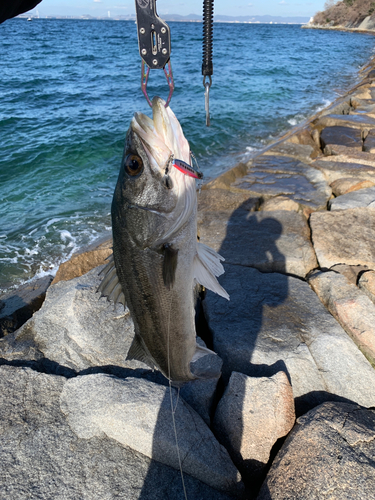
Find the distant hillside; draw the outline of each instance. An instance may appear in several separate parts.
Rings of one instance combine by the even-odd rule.
[[[325,4],[325,11],[317,13],[309,24],[312,27],[333,27],[354,28],[366,30],[375,30],[375,0],[343,0],[336,3],[332,0],[327,0]]]

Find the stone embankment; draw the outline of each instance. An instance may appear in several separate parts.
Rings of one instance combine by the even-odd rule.
[[[204,186],[199,196],[199,240],[217,250],[227,259],[221,282],[231,297],[230,303],[210,292],[202,293],[197,308],[197,331],[203,341],[220,355],[204,358],[204,363],[223,363],[221,380],[191,382],[172,394],[187,499],[198,500],[241,498],[265,500],[374,499],[375,473],[375,72],[372,62],[365,70],[362,83],[345,96],[245,164],[241,164]],[[37,286],[3,297],[0,318],[3,337],[0,341],[0,413],[1,443],[0,498],[23,499],[177,499],[184,498],[174,438],[168,384],[159,373],[136,361],[124,361],[135,331],[128,310],[98,298],[99,271],[111,249],[108,242],[63,264],[40,307],[50,280],[40,283],[39,303]]]

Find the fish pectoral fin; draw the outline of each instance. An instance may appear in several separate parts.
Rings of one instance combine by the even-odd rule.
[[[221,370],[215,362],[212,367],[210,364],[198,363],[195,367],[194,364],[200,359],[208,355],[213,355],[217,356],[217,354],[206,347],[198,344],[196,344],[196,349],[191,361],[190,365],[191,371],[195,378],[200,379],[206,379],[219,378],[221,374]]]
[[[117,302],[123,304],[124,308],[126,306],[124,294],[118,278],[114,261],[113,254],[108,258],[108,264],[100,271],[99,275],[103,273],[103,279],[96,292],[101,292],[101,297],[107,297],[109,300],[113,300],[116,305]]]
[[[163,249],[164,254],[163,267],[163,280],[166,287],[170,290],[173,286],[175,281],[175,277],[178,259],[178,249],[174,249],[170,244],[164,244]]]
[[[224,269],[220,261],[225,260],[212,249],[198,241],[197,246],[197,252],[194,258],[193,265],[193,269],[194,277],[197,281],[199,283],[206,288],[229,300],[229,295],[219,283],[216,277],[221,275],[224,273]]]
[[[155,363],[152,357],[144,346],[142,341],[139,335],[135,334],[134,338],[131,345],[127,355],[126,360],[136,360],[144,363],[154,370],[155,367]]]

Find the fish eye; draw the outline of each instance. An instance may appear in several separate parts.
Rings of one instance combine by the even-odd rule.
[[[138,155],[130,154],[126,157],[125,162],[125,169],[128,174],[133,177],[138,176],[143,170],[143,161]]]

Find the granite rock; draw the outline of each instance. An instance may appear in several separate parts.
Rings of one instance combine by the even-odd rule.
[[[53,277],[49,275],[22,285],[15,290],[11,290],[0,296],[0,338],[13,332],[22,326],[35,312],[39,310],[42,305],[45,298],[46,292],[51,283]]]
[[[316,129],[321,130],[327,127],[333,127],[337,126],[348,127],[358,129],[362,129],[366,128],[370,129],[375,127],[375,119],[367,116],[368,115],[358,115],[328,114],[317,119],[313,123]]]
[[[198,193],[198,214],[207,211],[219,211],[223,210],[228,211],[233,211],[239,208],[247,212],[254,211],[259,207],[260,201],[260,197],[251,197],[247,192],[233,192],[227,189],[202,189],[200,193]]]
[[[297,212],[301,210],[299,204],[293,200],[285,196],[277,196],[266,201],[260,206],[260,210],[265,211],[272,211],[285,210]]]
[[[347,280],[351,283],[355,285],[357,285],[358,278],[361,273],[365,271],[368,271],[368,267],[359,265],[357,266],[350,266],[343,264],[338,264],[333,266],[332,266],[330,270],[333,271],[337,272],[345,276]]]
[[[237,372],[232,372],[228,385],[223,396],[218,405],[213,422],[214,431],[220,442],[225,446],[239,470],[250,484],[258,481],[270,458],[271,449],[279,438],[286,436],[293,427],[295,420],[295,415],[293,393],[291,386],[285,373],[281,371],[270,377],[252,378]]]
[[[307,283],[299,279],[275,273],[264,274],[254,269],[236,265],[227,265],[221,283],[231,296],[230,303],[208,291],[204,304],[208,324],[213,336],[213,348],[223,360],[223,380],[228,381],[233,370],[254,377],[269,377],[281,370],[287,374],[291,382],[298,416],[326,400],[349,400],[365,406],[375,405],[375,371],[347,334],[327,310]]]
[[[291,157],[306,163],[310,163],[313,157],[316,157],[316,150],[312,145],[294,144],[290,142],[284,141],[278,143],[267,149],[264,153],[264,155],[281,156]]]
[[[128,309],[119,304],[115,306],[95,292],[101,280],[98,267],[82,276],[69,281],[62,281],[50,287],[44,305],[34,316],[17,331],[0,340],[0,363],[26,363],[48,372],[68,376],[84,371],[103,370],[122,376],[144,377],[163,385],[168,384],[167,380],[160,372],[151,370],[147,365],[135,360],[125,360],[134,336],[134,326]],[[213,379],[191,381],[181,388],[181,395],[201,416],[209,424],[211,411],[218,379]],[[218,356],[212,354],[199,359],[196,364],[212,367],[216,372],[220,372],[222,362]],[[205,345],[201,339],[197,338],[198,342]]]
[[[73,255],[69,260],[60,265],[52,284],[56,284],[60,281],[66,281],[84,275],[92,269],[106,263],[106,259],[112,254],[112,236],[107,235],[83,251]]]
[[[148,368],[144,364],[134,361],[125,362],[126,356],[134,336],[134,329],[132,320],[128,309],[119,304],[115,306],[99,295],[96,291],[102,279],[98,274],[101,268],[99,267],[82,276],[69,281],[62,281],[50,287],[47,292],[45,301],[41,309],[22,327],[13,334],[0,341],[0,356],[10,361],[22,359],[29,359],[30,351],[25,349],[33,347],[36,354],[34,360],[45,358],[54,363],[69,370],[77,372],[94,367],[112,365],[120,367],[137,368]]]
[[[277,211],[264,211],[248,213],[239,208],[234,213],[224,211],[206,212],[199,215],[199,232],[201,242],[211,247],[224,256],[227,263],[255,267],[265,272],[276,272],[292,274],[303,277],[311,270],[318,266],[310,239],[310,230],[303,214],[285,210]]]
[[[356,286],[350,283],[343,275],[331,271],[331,272],[314,272],[309,279],[309,283],[317,294],[322,302],[350,336],[370,362],[375,368],[375,304],[361,291]]]
[[[324,175],[326,179],[330,184],[339,179],[344,177],[346,178],[351,177],[357,179],[359,178],[363,180],[375,181],[375,164],[366,160],[356,161],[344,156],[330,156],[326,157],[321,157],[312,163],[313,167],[320,170]]]
[[[252,195],[257,194],[266,198],[282,195],[287,196],[295,201],[310,211],[325,209],[328,201],[331,196],[331,190],[320,171],[304,163],[289,157],[269,155],[262,155],[252,160],[248,164],[248,170],[246,174],[235,179],[231,184],[231,188],[236,190],[249,191]]]
[[[122,445],[114,439],[107,438],[104,434],[86,439],[79,438],[70,427],[60,408],[60,397],[66,382],[66,378],[36,372],[28,368],[19,368],[8,366],[0,366],[0,391],[1,395],[0,410],[0,498],[16,500],[34,499],[43,500],[59,499],[70,500],[84,499],[89,500],[159,500],[163,498],[184,499],[180,472]],[[184,478],[188,496],[197,500],[231,500],[228,495],[210,487],[185,473]]]
[[[236,493],[241,489],[240,477],[225,448],[218,443],[210,430],[197,413],[180,398],[177,391],[142,379],[128,378],[124,380],[102,374],[71,378],[64,386],[61,396],[61,409],[74,433],[81,439],[88,439],[104,435],[126,447],[133,449],[152,459],[179,470],[179,463],[176,446],[171,408],[173,404],[175,422],[183,472],[192,476],[221,491]]]
[[[375,187],[370,187],[352,192],[337,197],[337,198],[330,200],[329,207],[331,211],[336,210],[344,210],[361,207],[371,209],[375,209]]]
[[[358,285],[361,290],[369,297],[371,301],[375,304],[375,271],[371,270],[363,273],[358,281]]]
[[[343,177],[345,178],[340,178],[330,184],[332,191],[335,196],[339,196],[362,189],[371,187],[375,185],[375,182],[368,180],[363,180],[359,178],[350,178],[352,177],[347,178]]]
[[[345,161],[344,158],[348,162],[359,163],[363,163],[371,166],[375,166],[375,154],[369,153],[370,152],[357,151],[359,150],[354,148],[338,145],[330,145],[325,148],[324,152],[325,156],[331,160],[340,161]]]
[[[375,410],[363,408],[357,405],[341,403],[325,403],[297,420],[297,424],[276,457],[256,500],[279,500],[292,499],[315,500],[320,499],[355,500],[374,499],[375,469],[374,465],[375,447]]]
[[[369,268],[373,268],[375,260],[375,211],[364,208],[356,208],[343,211],[342,210],[312,213],[310,217],[310,225],[312,232],[312,238],[313,244],[320,267],[328,269],[337,264],[355,265],[361,265]]]
[[[360,130],[347,127],[343,126],[331,126],[323,129],[320,137],[322,149],[329,145],[340,145],[349,147],[353,147],[359,151],[362,151],[362,136]]]
[[[372,130],[369,130],[366,136],[364,143],[364,151],[372,153],[375,153],[375,129],[370,129]],[[373,106],[374,110],[373,109],[373,113],[375,113],[375,106]]]

